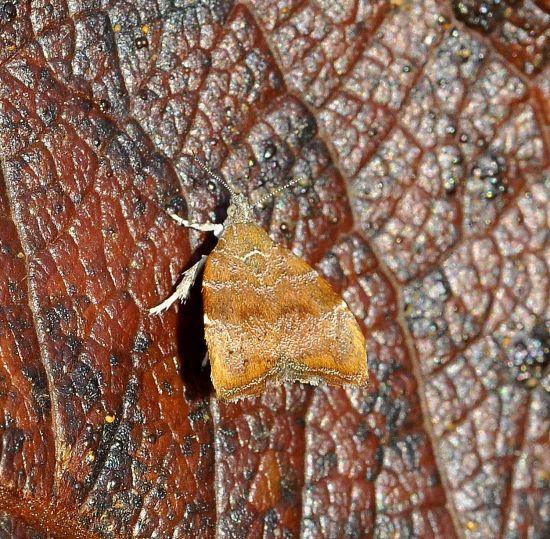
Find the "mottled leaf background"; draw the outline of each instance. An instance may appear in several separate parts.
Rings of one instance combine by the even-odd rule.
[[[5,538],[84,537],[383,537],[541,538],[550,536],[549,214],[550,6],[547,0],[429,1],[411,0],[252,0],[244,4],[221,0],[15,0],[0,2],[0,509],[0,535]],[[168,295],[182,270],[213,246],[206,236],[179,228],[165,215],[168,208],[196,220],[223,219],[228,193],[204,177],[188,158],[194,151],[255,200],[295,176],[302,181],[257,211],[258,220],[277,239],[316,266],[344,296],[366,332],[372,383],[368,389],[313,388],[292,384],[269,391],[260,399],[225,405],[213,398],[208,371],[200,368],[204,351],[199,287],[186,307],[152,319],[146,310]]]

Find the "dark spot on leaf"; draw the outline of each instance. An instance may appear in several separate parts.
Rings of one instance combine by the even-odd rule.
[[[86,98],[83,98],[79,100],[83,111],[87,112],[88,113],[93,109],[93,105],[94,105],[92,101]],[[51,80],[51,75],[47,72],[49,76]],[[85,125],[89,125],[89,121],[88,123],[87,121]]]
[[[254,519],[254,515],[249,506],[247,500],[243,498],[238,498],[232,506],[233,510],[230,511],[228,517],[232,524],[236,524],[243,530],[248,529],[252,523]],[[242,538],[247,537],[243,533]]]
[[[367,415],[372,412],[376,403],[376,394],[372,393],[368,393],[363,401],[361,411],[362,415]]]
[[[304,114],[299,117],[299,121],[296,127],[296,133],[299,145],[306,145],[309,141],[313,140],[317,133],[317,126],[313,115],[309,114]]]
[[[384,449],[382,445],[379,445],[376,450],[375,457],[376,463],[377,463],[379,467],[381,467],[383,462],[384,456]]]
[[[540,381],[544,376],[550,360],[550,321],[541,321],[534,326],[530,334],[523,332],[513,338],[508,346],[505,345],[505,351],[507,355],[509,367],[516,381],[521,382],[529,388],[533,388],[537,386]]]
[[[152,444],[156,443],[163,433],[160,431],[156,430],[155,432],[150,433],[147,437],[147,441],[151,444]]]
[[[51,408],[51,402],[48,390],[48,384],[46,376],[44,372],[36,367],[29,365],[25,365],[22,370],[22,373],[31,384],[32,388],[32,393],[37,411],[42,417],[46,417],[49,413]]]
[[[360,440],[366,440],[370,434],[370,429],[366,423],[367,422],[360,422],[356,430],[355,436]]]
[[[208,421],[210,418],[210,414],[208,404],[205,400],[200,400],[202,401],[198,401],[198,405],[189,413],[189,419],[194,423]]]
[[[71,373],[71,378],[74,389],[74,393],[78,396],[83,406],[86,411],[91,409],[95,402],[99,400],[101,396],[100,386],[97,374],[93,372],[90,366],[83,362],[79,362]]]
[[[109,361],[112,366],[116,366],[120,364],[120,358],[116,353],[112,352],[111,352],[109,356]]]
[[[46,126],[51,127],[54,123],[57,118],[59,111],[58,105],[55,103],[48,103],[45,107],[39,109],[38,113],[40,117]]]
[[[51,89],[54,85],[55,83],[51,73],[47,68],[44,68],[40,70],[40,87],[42,91],[45,91]]]
[[[171,384],[167,381],[164,381],[162,384],[162,391],[169,396],[172,396],[173,394],[173,388]]]
[[[154,495],[160,500],[165,499],[167,495],[167,492],[165,488],[163,487],[157,487],[154,491]]]
[[[379,471],[378,469],[374,469],[370,467],[367,470],[366,475],[366,479],[369,481],[373,481],[375,480],[377,476]]]
[[[518,0],[453,0],[453,7],[456,17],[463,22],[486,33],[490,33],[502,19],[506,9],[516,4]]]
[[[171,197],[168,201],[166,205],[168,210],[175,213],[180,213],[185,210],[187,206],[185,200],[182,196],[178,194]]]
[[[281,478],[280,486],[281,488],[281,496],[284,503],[289,506],[294,504],[298,499],[300,494],[299,491],[300,488],[298,479],[289,471]]]
[[[212,448],[212,444],[208,443],[202,443],[200,446],[199,452],[201,457],[206,457],[210,455]]]
[[[71,314],[69,310],[62,304],[58,304],[52,308],[46,309],[43,314],[42,318],[44,325],[44,329],[46,333],[54,333],[58,328],[62,320],[67,322],[70,318]]]
[[[419,470],[419,463],[417,457],[419,453],[418,449],[422,442],[420,435],[412,434],[407,434],[395,447],[400,453],[403,460],[406,464],[409,470]]]
[[[363,530],[363,526],[361,517],[361,513],[357,511],[351,511],[351,513],[348,517],[346,522],[343,528],[344,532],[344,537],[348,538],[352,538],[361,537]]]
[[[2,18],[4,18],[7,22],[14,20],[17,15],[17,11],[15,6],[14,3],[10,2],[5,2],[2,6],[0,13],[1,13]]]
[[[140,332],[136,337],[134,342],[133,351],[139,354],[145,353],[151,345],[152,343],[150,336],[144,333],[145,332]]]
[[[14,318],[8,318],[8,328],[16,334],[20,333],[28,329],[32,328],[32,324],[31,324],[29,319],[23,316],[17,316]]]
[[[231,427],[219,427],[218,434],[222,451],[228,454],[231,454],[236,452],[239,446],[237,437],[237,433],[235,429]]]
[[[73,334],[69,334],[68,338],[67,339],[67,345],[72,354],[76,356],[80,352],[82,345],[82,341],[80,338]]]
[[[333,452],[326,453],[328,454],[318,456],[314,461],[314,465],[317,477],[325,477],[329,475],[333,469],[337,466],[338,462],[337,455]]]
[[[140,383],[138,379],[134,374],[129,379],[124,396],[124,404],[127,409],[133,409],[138,400],[138,394],[140,386]],[[140,421],[139,417],[135,415],[135,421]]]
[[[264,523],[266,528],[268,532],[274,532],[278,523],[280,519],[279,515],[276,509],[273,508],[268,510],[264,516]]]
[[[13,455],[20,452],[22,449],[25,441],[25,437],[24,432],[20,429],[13,427],[9,427],[4,431],[3,436],[3,451],[8,455]]]
[[[133,201],[134,205],[134,209],[133,212],[135,217],[139,217],[143,215],[144,214],[146,209],[146,205],[145,201],[141,198],[139,197],[135,197]]]
[[[428,476],[427,483],[429,487],[434,487],[440,485],[441,482],[440,477],[438,472],[434,472]]]
[[[190,435],[186,435],[184,439],[184,441],[182,445],[182,453],[186,456],[191,456],[194,452],[194,448],[196,441],[194,437]]]

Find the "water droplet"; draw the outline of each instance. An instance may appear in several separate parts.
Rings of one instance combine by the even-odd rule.
[[[452,177],[446,180],[443,185],[445,190],[447,194],[452,194],[456,192],[457,184],[456,178]]]
[[[456,134],[457,130],[456,126],[452,125],[448,125],[450,126],[447,126],[446,130],[448,134],[453,136]]]
[[[265,146],[263,155],[264,159],[268,160],[272,158],[276,155],[277,151],[277,147],[272,142],[268,142]]]
[[[144,36],[140,36],[135,39],[135,45],[137,49],[142,49],[148,47],[149,44],[147,38]]]
[[[464,47],[459,50],[458,54],[462,62],[467,62],[471,56],[473,54],[472,53],[471,49]]]
[[[111,106],[110,102],[106,99],[102,99],[99,103],[99,107],[102,112],[106,112],[110,110]]]

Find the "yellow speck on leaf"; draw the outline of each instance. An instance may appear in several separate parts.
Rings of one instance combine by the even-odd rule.
[[[447,430],[450,431],[455,431],[457,427],[457,425],[456,423],[452,421],[448,421],[446,425]]]

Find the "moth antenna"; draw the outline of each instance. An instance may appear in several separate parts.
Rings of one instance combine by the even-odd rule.
[[[225,180],[216,174],[204,163],[193,153],[191,155],[196,164],[211,177],[225,187],[229,192],[232,198],[237,196],[234,191]]]
[[[301,181],[303,179],[301,178],[294,178],[294,179],[290,181],[286,184],[277,188],[263,197],[258,201],[253,205],[255,206],[263,205],[262,204],[282,191],[295,184]]]

